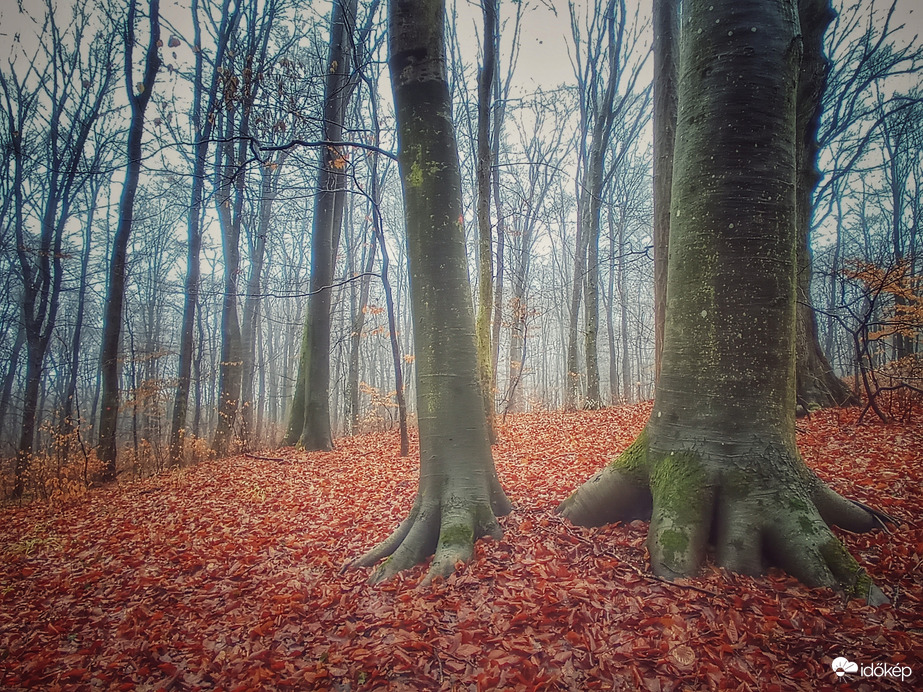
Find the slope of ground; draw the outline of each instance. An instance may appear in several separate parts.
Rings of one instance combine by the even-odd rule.
[[[650,577],[644,546],[645,523],[582,530],[553,515],[556,504],[632,439],[649,415],[649,404],[581,413],[535,413],[509,419],[494,453],[502,481],[517,509],[503,521],[504,539],[478,542],[475,560],[458,573],[426,590],[416,589],[423,567],[381,586],[365,586],[366,571],[339,571],[341,566],[384,537],[407,512],[415,487],[416,460],[398,458],[395,435],[370,435],[340,440],[334,452],[305,454],[288,449],[263,459],[240,456],[89,494],[68,504],[9,507],[0,510],[0,688],[190,690],[194,689],[495,690],[913,689],[923,674],[923,530],[920,526],[923,425],[855,425],[856,411],[825,411],[799,423],[801,448],[810,464],[841,493],[882,508],[902,522],[889,533],[841,536],[894,603],[878,610],[822,590],[809,590],[780,573],[750,579],[710,568],[699,579],[670,584]],[[841,655],[861,666],[838,680],[830,662]]]

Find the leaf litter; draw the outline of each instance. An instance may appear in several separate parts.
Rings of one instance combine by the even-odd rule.
[[[564,497],[632,441],[650,415],[649,403],[580,413],[538,412],[508,418],[493,453],[502,482],[517,509],[501,520],[505,533],[500,541],[480,540],[472,563],[426,589],[416,587],[427,567],[420,566],[380,586],[367,586],[367,570],[340,570],[387,534],[407,514],[416,488],[417,458],[399,458],[396,432],[339,439],[335,452],[276,451],[273,458],[233,457],[90,493],[71,504],[7,506],[0,511],[0,688],[170,690],[706,690],[912,689],[923,674],[923,499],[923,425],[856,424],[857,410],[823,411],[799,422],[799,449],[819,475],[850,498],[881,508],[899,520],[890,533],[838,534],[892,600],[892,605],[875,609],[826,590],[811,590],[777,570],[755,579],[708,567],[699,578],[670,583],[651,576],[645,548],[645,522],[588,529],[570,525],[552,512]],[[914,670],[911,679],[836,677],[829,664],[840,655],[862,664],[901,664]]]

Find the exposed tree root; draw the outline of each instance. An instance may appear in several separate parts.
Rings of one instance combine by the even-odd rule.
[[[878,606],[888,600],[828,527],[833,524],[854,532],[869,531],[891,518],[840,496],[810,472],[797,455],[782,448],[730,445],[720,451],[702,445],[707,452],[651,450],[645,431],[623,454],[595,475],[558,507],[559,513],[578,525],[594,525],[650,517],[648,544],[654,574],[670,579],[697,574],[709,544],[714,544],[717,565],[750,575],[761,573],[770,561],[810,586],[829,586]]]
[[[473,555],[475,541],[484,535],[499,539],[503,534],[495,516],[509,512],[509,502],[501,502],[495,510],[489,502],[474,502],[458,497],[449,497],[441,501],[428,500],[418,494],[409,515],[388,538],[348,566],[355,568],[372,566],[387,557],[370,576],[369,582],[375,584],[389,579],[398,573],[422,562],[432,555],[433,559],[421,585],[428,585],[435,577],[446,577],[454,571],[457,563],[469,561]]]

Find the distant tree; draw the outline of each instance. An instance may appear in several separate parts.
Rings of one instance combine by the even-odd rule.
[[[354,47],[356,39],[356,0],[335,0],[331,11],[329,53],[326,61],[322,140],[328,144],[320,148],[312,226],[310,291],[296,386],[285,443],[291,444],[299,443],[309,450],[330,450],[333,445],[329,400],[330,366],[331,303],[336,254],[344,209],[346,151],[335,144],[342,140],[347,105],[355,84],[353,69]]]
[[[391,0],[389,4],[389,61],[396,112],[401,175],[410,268],[420,441],[420,482],[410,514],[388,539],[354,562],[353,566],[370,566],[390,555],[372,576],[373,582],[386,579],[435,553],[426,580],[453,572],[456,562],[471,559],[474,541],[480,536],[501,534],[496,516],[510,511],[510,504],[500,486],[492,460],[478,372],[473,309],[468,285],[461,198],[461,181],[446,68],[444,0]]]
[[[507,196],[505,243],[506,266],[509,279],[509,322],[508,375],[501,403],[504,414],[523,410],[524,370],[527,358],[528,322],[534,308],[530,306],[529,288],[533,258],[538,237],[553,198],[551,191],[560,173],[565,158],[572,153],[573,138],[569,136],[566,122],[569,114],[567,102],[561,103],[560,93],[547,93],[538,92],[521,107],[522,117],[513,118],[518,135],[515,159],[524,162],[504,177]]]
[[[866,2],[837,0],[832,20],[822,0],[810,0],[801,3],[802,14],[811,7],[823,19],[823,52],[825,56],[820,116],[816,132],[818,154],[814,160],[820,173],[809,171],[808,181],[815,180],[809,218],[812,232],[833,225],[834,236],[829,265],[825,268],[824,289],[812,297],[823,306],[824,355],[832,356],[837,343],[837,335],[844,336],[835,321],[846,316],[838,309],[844,289],[842,272],[849,254],[874,262],[881,262],[883,258],[868,254],[870,221],[875,213],[865,207],[868,201],[877,199],[878,195],[869,196],[870,169],[877,169],[874,175],[889,173],[881,167],[880,148],[890,119],[900,120],[904,111],[916,109],[923,100],[920,94],[903,90],[901,85],[918,78],[923,68],[923,46],[916,35],[909,39],[906,27],[897,21],[897,0]],[[809,405],[828,405],[837,400],[825,394],[825,384],[831,378],[824,374],[823,360],[820,368],[799,365],[799,396]],[[804,293],[811,259],[804,247],[799,278]],[[799,328],[800,341],[808,344],[810,331]],[[814,312],[805,313],[802,306],[802,315],[815,319]],[[850,224],[846,217],[855,217],[859,224]],[[849,351],[853,342],[849,336],[849,345],[839,351]],[[799,305],[808,305],[808,300],[802,296]],[[816,346],[805,353],[809,360]],[[816,25],[811,33],[816,38],[818,29]],[[809,324],[805,318],[798,324]]]
[[[228,454],[235,424],[241,409],[241,394],[252,336],[252,315],[248,314],[246,341],[242,329],[239,313],[239,298],[241,253],[240,249],[248,185],[250,142],[253,135],[254,105],[261,86],[261,78],[268,66],[267,59],[272,28],[281,17],[282,0],[271,0],[266,3],[249,2],[243,5],[240,27],[234,35],[233,58],[221,73],[222,93],[219,115],[224,127],[224,135],[217,151],[217,164],[215,172],[216,207],[221,231],[224,262],[221,344],[221,359],[219,363],[219,388],[217,421],[211,449],[218,457]]]
[[[807,468],[797,452],[795,437],[796,199],[796,94],[800,56],[797,0],[769,4],[760,0],[691,0],[683,3],[664,350],[653,412],[645,430],[621,456],[595,475],[558,508],[573,522],[589,525],[651,516],[648,543],[654,573],[671,578],[697,573],[710,536],[714,536],[718,565],[751,574],[762,570],[767,557],[811,586],[832,586],[877,604],[887,600],[831,531],[828,522],[856,531],[875,527],[874,513],[837,495]]]
[[[214,113],[219,96],[220,75],[218,70],[206,71],[207,64],[203,43],[199,0],[193,0],[191,7],[193,34],[191,41],[195,54],[193,72],[191,126],[193,136],[192,155],[192,178],[190,186],[190,201],[187,216],[187,257],[182,321],[180,326],[178,372],[171,423],[170,446],[170,463],[177,466],[183,457],[190,389],[195,354],[196,318],[201,280],[202,216],[205,194],[207,156],[216,122]],[[220,19],[215,35],[216,44],[213,67],[223,66],[232,30],[239,20],[240,2],[221,0]],[[197,405],[195,416],[198,421],[199,410]]]
[[[599,323],[598,311],[600,215],[605,184],[613,169],[613,162],[607,156],[610,150],[608,144],[614,123],[627,116],[631,107],[639,97],[636,86],[649,52],[641,49],[641,27],[637,14],[632,18],[624,0],[607,0],[604,9],[601,4],[591,11],[584,48],[581,37],[582,30],[574,4],[570,5],[572,33],[574,38],[580,109],[581,140],[578,162],[578,215],[567,346],[567,373],[569,384],[565,398],[565,408],[575,408],[580,394],[577,335],[581,294],[584,301],[584,349],[586,364],[586,394],[583,404],[585,408],[596,409],[602,404],[597,347]]]
[[[125,45],[124,72],[126,92],[131,111],[128,134],[126,175],[119,204],[119,219],[112,245],[108,275],[108,285],[104,316],[101,357],[102,391],[102,406],[99,424],[97,455],[104,466],[102,476],[105,481],[115,480],[116,474],[120,368],[119,350],[125,292],[128,244],[133,225],[135,201],[141,170],[145,112],[150,101],[156,77],[161,64],[159,52],[160,38],[159,0],[150,0],[148,13],[149,33],[141,80],[136,82],[135,75],[134,53],[136,38],[137,2],[131,0],[124,26]]]

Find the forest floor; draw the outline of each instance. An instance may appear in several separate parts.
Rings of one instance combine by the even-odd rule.
[[[422,566],[383,585],[367,586],[368,570],[339,570],[385,536],[409,510],[416,484],[417,459],[398,457],[396,434],[370,434],[339,440],[333,453],[305,453],[290,449],[220,460],[88,493],[71,501],[0,508],[0,688],[184,690],[190,689],[475,690],[709,690],[919,689],[923,670],[923,424],[856,424],[856,410],[825,411],[799,421],[799,445],[808,463],[843,494],[885,510],[901,522],[889,532],[840,536],[894,603],[877,609],[824,590],[810,590],[777,571],[756,579],[709,568],[698,578],[671,584],[651,577],[644,544],[646,523],[588,529],[573,527],[552,512],[564,497],[632,440],[649,416],[650,404],[579,413],[543,412],[510,417],[494,450],[500,478],[517,509],[502,520],[504,539],[478,541],[475,559],[456,574],[424,590],[416,587],[426,568]],[[841,655],[861,666],[838,680],[830,662]]]

